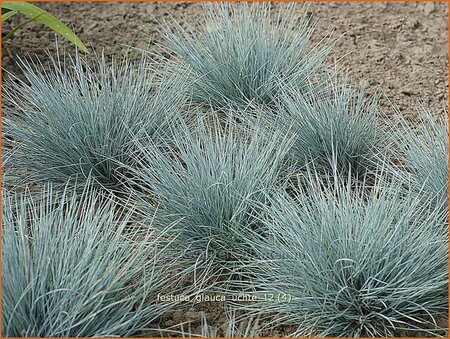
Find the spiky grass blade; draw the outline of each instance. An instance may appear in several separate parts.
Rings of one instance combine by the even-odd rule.
[[[425,193],[424,199],[441,208],[446,211],[448,210],[448,112],[446,111],[445,116],[438,118],[432,115],[431,111],[422,104],[418,111],[417,121],[413,122],[408,121],[405,116],[397,112],[395,117],[400,126],[393,128],[388,131],[389,136],[394,145],[392,153],[397,159],[400,164],[398,167],[390,166],[394,174],[400,175],[409,181],[410,185],[419,192]]]
[[[351,187],[351,180],[343,181],[336,175],[331,183],[324,184],[317,174],[309,176],[309,186],[298,189],[294,198],[282,192],[271,198],[265,221],[268,234],[252,244],[261,260],[254,260],[252,282],[262,302],[247,306],[258,314],[275,314],[275,323],[298,326],[294,336],[324,336],[363,337],[397,336],[420,331],[435,335],[442,329],[434,321],[447,317],[448,265],[447,231],[442,222],[442,211],[425,206],[414,192],[404,192],[399,183],[392,183],[385,187],[380,181],[369,191],[367,187]]]
[[[177,114],[177,105],[181,99],[172,88],[183,87],[167,78],[159,86],[153,74],[148,68],[148,63],[144,57],[136,64],[125,59],[120,62],[113,62],[111,67],[103,57],[96,58],[94,65],[77,55],[69,60],[51,59],[51,71],[46,71],[44,66],[29,62],[22,63],[26,81],[16,79],[7,83],[4,88],[5,96],[9,104],[5,108],[5,133],[11,136],[16,149],[13,159],[15,167],[27,170],[28,174],[22,181],[28,183],[34,180],[64,183],[71,178],[81,183],[91,175],[99,186],[114,189],[120,189],[117,170],[117,161],[129,164],[135,151],[130,143],[132,137],[143,127],[150,138],[164,132],[167,121]]]
[[[86,189],[81,195],[70,191],[59,193],[47,188],[41,192],[40,200],[35,196],[33,201],[26,193],[9,195],[4,192],[3,201],[2,272],[2,336],[24,337],[95,337],[128,336],[137,334],[153,320],[164,313],[172,305],[168,303],[157,303],[155,295],[168,289],[173,293],[177,276],[176,257],[169,258],[164,253],[164,246],[153,234],[140,232],[138,228],[129,227],[132,211],[127,212],[121,219],[115,216],[115,204],[105,198],[100,198],[97,191]]]
[[[306,14],[299,17],[295,4],[290,4],[284,8],[280,8],[278,13],[272,13],[270,3],[244,4],[221,3],[213,4],[204,4],[205,20],[199,25],[201,29],[192,36],[178,25],[173,33],[167,29],[168,46],[192,73],[192,96],[194,101],[202,104],[211,105],[217,109],[230,106],[245,107],[250,103],[259,104],[271,104],[279,88],[280,82],[287,82],[301,89],[307,79],[316,73],[324,59],[331,49],[334,43],[329,37],[309,50],[309,41],[315,27],[309,25]]]
[[[144,149],[140,152],[143,156],[136,161],[149,166],[138,166],[144,170],[134,170],[134,176],[126,179],[130,182],[144,183],[141,188],[147,187],[147,190],[137,196],[143,209],[152,215],[156,212],[157,225],[163,225],[173,219],[184,218],[171,230],[178,234],[177,241],[204,258],[212,258],[218,268],[232,268],[231,262],[236,262],[238,255],[244,252],[244,240],[254,223],[247,215],[251,200],[264,201],[264,192],[278,183],[285,156],[291,144],[291,140],[279,132],[270,136],[262,129],[257,126],[253,128],[237,125],[231,122],[223,123],[217,120],[209,121],[200,117],[195,128],[180,124],[174,127],[175,134],[174,145],[158,145]]]
[[[295,162],[300,170],[310,163],[321,175],[330,176],[336,171],[345,178],[351,173],[355,177],[362,177],[377,167],[382,161],[377,162],[385,151],[386,143],[380,124],[377,120],[378,108],[376,98],[366,98],[363,90],[356,91],[344,79],[331,77],[327,88],[320,91],[308,91],[301,93],[290,85],[284,86],[277,101],[278,109],[276,116],[268,116],[274,123],[276,127],[292,133],[295,141],[290,153],[291,160]]]

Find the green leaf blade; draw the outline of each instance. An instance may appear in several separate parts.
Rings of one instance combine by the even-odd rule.
[[[53,30],[74,44],[82,51],[88,53],[88,51],[85,45],[71,29],[51,14],[40,8],[32,4],[24,2],[2,2],[2,7],[10,10],[11,11],[15,11],[24,15],[31,18],[35,18],[36,21],[40,22]],[[10,12],[6,13],[9,14]],[[3,14],[2,17],[3,20]]]
[[[2,14],[1,18],[2,22],[3,22],[7,20],[16,14],[20,13],[19,12],[14,10],[8,10],[8,11],[4,13],[2,7]]]

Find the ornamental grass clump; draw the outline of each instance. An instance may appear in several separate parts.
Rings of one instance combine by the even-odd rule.
[[[283,88],[277,101],[277,114],[267,116],[277,128],[293,134],[294,144],[289,154],[290,160],[294,162],[299,170],[304,169],[306,165],[312,165],[321,176],[332,176],[335,171],[340,175],[345,178],[351,173],[353,177],[360,178],[375,170],[383,161],[381,157],[385,151],[386,143],[377,117],[378,111],[377,101],[375,97],[367,98],[362,90],[355,90],[348,82],[330,78],[329,84],[320,91],[307,91],[302,93],[290,85]]]
[[[146,215],[155,216],[157,226],[163,226],[181,218],[182,220],[170,229],[177,236],[176,242],[188,248],[195,258],[210,259],[213,267],[219,269],[232,269],[239,260],[241,255],[246,255],[244,239],[251,234],[250,230],[257,226],[253,218],[249,218],[248,212],[253,200],[261,202],[265,200],[265,191],[278,184],[283,186],[283,180],[280,176],[286,154],[290,146],[290,139],[279,132],[269,135],[262,129],[257,126],[251,127],[233,123],[231,118],[225,122],[214,119],[208,121],[200,116],[193,128],[181,123],[173,127],[173,145],[161,144],[143,148],[139,153],[142,157],[136,158],[136,162],[152,166],[139,166],[140,170],[128,169],[134,175],[126,178],[132,187],[134,182],[143,183],[140,187],[145,190],[136,193],[137,205],[144,210]]]
[[[186,31],[175,22],[175,28],[172,32],[167,28],[166,37],[168,50],[175,54],[175,64],[182,63],[191,74],[192,98],[194,102],[219,109],[230,106],[243,108],[250,103],[258,105],[271,105],[278,92],[280,83],[289,83],[301,90],[307,80],[318,72],[323,61],[335,42],[329,37],[324,38],[321,43],[311,48],[308,43],[315,28],[310,25],[306,13],[299,16],[296,5],[292,4],[280,9],[278,13],[272,13],[270,3],[249,4],[245,3],[232,4],[226,3],[204,4],[205,20],[197,26],[201,28],[193,34]]]
[[[83,193],[77,194],[67,188],[62,194],[55,191],[48,185],[40,194],[31,199],[28,193],[3,193],[2,249],[2,335],[13,337],[107,337],[136,335],[152,321],[167,311],[173,303],[156,302],[156,294],[167,290],[175,294],[177,277],[188,274],[188,267],[176,267],[177,257],[166,257],[164,250],[167,245],[150,232],[142,232],[143,227],[131,227],[131,210],[119,218],[114,215],[115,203],[106,198],[100,198],[98,192],[86,188]]]
[[[261,301],[247,306],[261,316],[272,314],[272,323],[297,326],[292,336],[390,337],[419,332],[438,336],[443,329],[436,323],[447,316],[448,298],[447,231],[442,222],[442,211],[423,204],[414,192],[404,192],[401,183],[392,183],[385,187],[380,180],[374,187],[351,187],[351,180],[341,180],[336,174],[332,182],[324,184],[318,174],[309,176],[309,186],[298,189],[293,197],[283,192],[271,196],[264,223],[268,234],[252,245],[259,258],[248,265],[254,267],[250,281]]]
[[[7,104],[4,108],[4,117],[5,133],[11,137],[14,150],[11,166],[25,170],[22,176],[22,184],[34,181],[51,182],[62,184],[69,180],[75,180],[79,183],[85,182],[88,177],[92,177],[96,185],[112,190],[121,190],[117,162],[132,164],[132,154],[136,151],[130,141],[144,127],[149,138],[164,133],[167,121],[177,114],[177,108],[182,96],[180,91],[176,95],[172,87],[184,87],[168,78],[158,81],[145,58],[136,63],[124,59],[120,62],[113,61],[110,66],[102,56],[90,63],[78,55],[68,60],[50,59],[50,70],[31,61],[23,63],[23,69],[26,80],[12,79],[3,86]]]
[[[437,117],[433,116],[429,109],[422,105],[418,111],[417,121],[413,123],[408,121],[404,115],[397,113],[395,116],[398,124],[395,129],[391,128],[388,132],[390,138],[395,146],[393,156],[398,160],[399,166],[392,166],[393,173],[404,177],[412,187],[423,195],[425,200],[436,206],[440,206],[443,210],[448,211],[448,113],[441,117]]]

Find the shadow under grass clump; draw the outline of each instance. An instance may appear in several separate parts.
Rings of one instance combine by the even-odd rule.
[[[68,189],[63,192],[54,191],[49,185],[37,196],[31,197],[26,193],[13,193],[3,192],[2,281],[2,335],[8,337],[104,337],[138,335],[153,320],[165,313],[174,303],[157,302],[156,295],[164,291],[177,291],[176,278],[189,273],[189,266],[179,267],[178,257],[168,257],[165,253],[166,244],[149,231],[143,233],[141,228],[130,228],[128,222],[132,212],[119,219],[114,216],[114,203],[106,198],[100,199],[97,191],[87,188],[81,194]]]
[[[440,335],[445,329],[436,324],[436,319],[446,317],[448,304],[447,230],[442,220],[442,210],[424,205],[413,191],[404,192],[401,183],[384,184],[380,179],[370,191],[363,185],[353,188],[350,180],[344,181],[336,175],[331,183],[324,185],[316,172],[309,176],[309,187],[297,189],[295,199],[283,192],[268,197],[270,203],[263,223],[269,234],[252,243],[258,258],[248,264],[254,268],[250,288],[260,301],[247,306],[253,315],[274,315],[266,322],[297,326],[294,336],[319,336],[374,337],[397,336],[401,333],[425,333],[429,335]],[[275,300],[267,300],[267,295],[275,296]],[[285,296],[277,302],[276,297]]]
[[[45,66],[31,62],[23,62],[24,81],[12,78],[4,86],[4,94],[8,103],[4,110],[4,119],[5,133],[11,137],[9,144],[12,150],[8,165],[21,176],[10,176],[5,179],[15,179],[14,185],[23,185],[32,182],[52,182],[56,184],[63,184],[69,180],[76,180],[81,184],[91,177],[97,186],[110,190],[118,191],[122,189],[118,171],[118,162],[133,165],[132,158],[135,150],[130,140],[144,128],[147,136],[151,138],[165,133],[167,122],[179,113],[179,105],[182,101],[181,91],[175,92],[172,87],[184,87],[168,78],[159,80],[144,57],[137,64],[124,59],[109,66],[103,57],[97,57],[92,63],[77,55],[73,59],[63,60],[50,58],[50,71],[45,70]]]

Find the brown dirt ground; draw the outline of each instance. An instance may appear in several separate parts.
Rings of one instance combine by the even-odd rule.
[[[327,61],[330,65],[337,59],[356,83],[366,86],[368,94],[380,92],[385,95],[380,102],[384,112],[391,112],[390,100],[406,114],[414,115],[417,100],[422,100],[429,105],[435,114],[443,114],[448,100],[448,3],[317,3],[310,3],[307,9],[313,21],[318,19],[318,26],[311,42],[316,43],[333,28],[335,37],[345,34],[338,43]],[[197,3],[165,3],[161,2],[133,3],[60,3],[36,3],[69,25],[88,47],[99,53],[103,51],[108,56],[125,53],[127,46],[156,49],[155,43],[162,40],[160,32],[164,25],[164,21],[173,17],[185,28],[193,29],[201,18],[201,5]],[[37,23],[30,23],[2,46],[2,65],[6,71],[21,74],[17,64],[18,57],[30,54],[45,60],[47,50],[53,55],[56,51],[54,33]],[[171,326],[180,322],[192,320],[194,328],[199,325],[197,310],[175,310],[163,320],[163,325]],[[214,325],[222,315],[217,308],[210,304],[206,309],[208,319]],[[73,51],[73,47],[59,38],[59,49]]]
[[[448,3],[316,3],[309,3],[308,11],[313,21],[318,19],[318,26],[311,43],[317,43],[332,28],[336,37],[345,33],[326,62],[332,64],[336,59],[346,69],[355,82],[367,87],[367,93],[381,92],[386,96],[381,101],[381,106],[387,114],[391,109],[388,98],[406,114],[414,114],[417,100],[422,100],[429,105],[434,113],[438,114],[447,106],[448,90]],[[193,28],[201,18],[201,3],[166,3],[162,2],[132,3],[80,3],[76,2],[66,3],[37,3],[55,15],[70,26],[88,46],[98,52],[104,51],[107,56],[115,55],[126,50],[128,46],[155,49],[155,42],[162,41],[160,32],[164,25],[164,21],[173,17],[184,27]],[[55,52],[55,34],[38,23],[32,23],[17,32],[14,38],[3,45],[3,68],[17,74],[19,72],[16,64],[17,57],[33,53],[45,59],[45,50],[49,49],[51,53]],[[71,46],[59,39],[61,46],[71,51]]]

